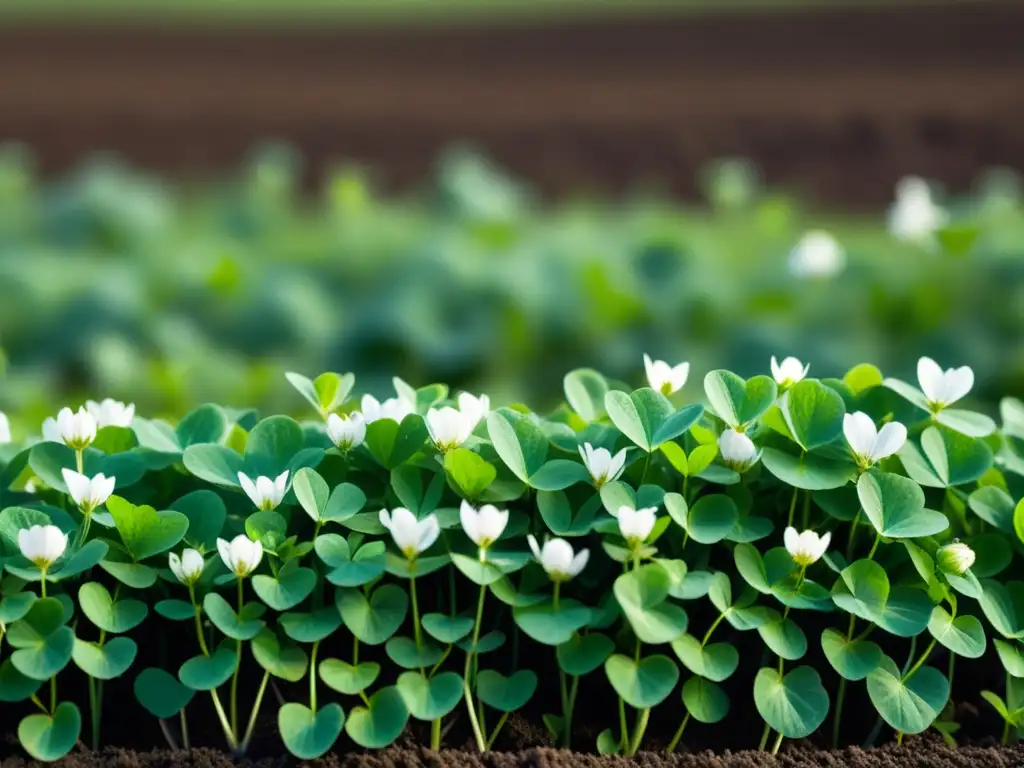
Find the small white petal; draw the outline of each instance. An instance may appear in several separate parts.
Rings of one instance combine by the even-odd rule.
[[[879,432],[872,449],[872,458],[877,461],[897,453],[907,441],[907,428],[900,422],[891,422],[884,425]]]

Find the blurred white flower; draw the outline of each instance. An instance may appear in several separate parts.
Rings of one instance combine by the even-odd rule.
[[[11,443],[11,432],[8,417],[2,412],[0,412],[0,444]]]
[[[618,519],[620,533],[632,549],[638,549],[647,539],[650,535],[656,522],[657,507],[635,509],[629,506],[623,505],[612,515]]]
[[[94,418],[98,428],[110,426],[125,427],[131,426],[135,412],[135,405],[131,403],[127,404],[107,397],[100,403],[90,400],[86,402],[86,409]]]
[[[100,473],[91,478],[67,468],[62,468],[62,475],[69,494],[83,514],[87,515],[106,502],[114,490],[116,478],[112,476],[108,478]]]
[[[379,514],[379,519],[381,523],[391,534],[396,545],[407,559],[413,560],[420,554],[428,549],[438,538],[440,531],[439,521],[433,512],[422,520],[418,520],[412,512],[406,508],[398,507],[389,512],[382,509]]]
[[[663,360],[654,360],[645,353],[644,358],[645,369],[648,382],[651,388],[667,396],[673,394],[682,388],[687,380],[690,366],[688,362],[681,363],[673,367]]]
[[[406,416],[416,412],[416,405],[400,397],[389,398],[382,403],[369,394],[363,396],[361,403],[361,412],[367,425],[381,419],[391,419],[400,424]]]
[[[594,449],[589,442],[584,444],[579,450],[585,466],[592,477],[595,487],[599,489],[608,482],[615,480],[620,476],[624,469],[627,452],[625,448],[621,450],[613,456],[607,449],[603,448]]]
[[[936,562],[942,572],[963,576],[976,560],[976,554],[969,546],[954,539],[954,542],[941,547],[936,551]]]
[[[886,423],[879,431],[870,416],[862,412],[845,414],[843,426],[844,434],[861,467],[866,468],[883,459],[896,453],[907,440],[907,428],[899,422]]]
[[[41,570],[45,571],[64,554],[68,542],[67,535],[54,525],[36,525],[18,531],[18,545],[22,555],[37,566]]]
[[[730,428],[722,432],[718,439],[719,452],[726,464],[736,471],[741,473],[747,470],[759,460],[760,453],[753,441],[744,433]]]
[[[228,540],[217,538],[218,551],[225,566],[239,579],[246,577],[257,568],[262,558],[263,550],[261,542],[250,540],[246,534],[240,534],[228,543]]]
[[[95,418],[84,408],[80,408],[76,413],[65,407],[58,414],[57,418],[47,418],[44,422],[42,428],[44,440],[55,442],[63,442],[74,450],[83,450],[91,444],[96,437],[97,425]]]
[[[534,535],[528,535],[528,542],[535,558],[553,581],[567,581],[578,575],[585,567],[589,558],[589,550],[583,549],[574,555],[572,545],[563,539],[557,538],[547,540],[541,549]]]
[[[328,435],[334,445],[342,451],[348,451],[362,444],[365,439],[366,431],[366,425],[363,415],[357,411],[347,415],[332,413],[327,417],[326,427]]]
[[[946,211],[934,202],[931,189],[926,181],[918,177],[911,176],[899,180],[896,189],[896,198],[888,213],[888,226],[892,235],[901,240],[919,243],[926,243],[930,242],[934,232],[944,226],[948,219]]]
[[[771,356],[771,369],[773,377],[777,384],[784,389],[792,386],[805,378],[809,370],[809,364],[804,364],[798,359],[791,356],[784,359],[780,365],[775,356]]]
[[[462,392],[458,397],[458,407],[460,412],[465,415],[471,424],[470,431],[472,432],[477,426],[488,414],[490,410],[490,404],[489,397],[484,394],[477,397],[467,392]]]
[[[831,533],[826,533],[819,537],[817,533],[812,530],[808,530],[798,533],[796,529],[791,526],[784,531],[784,544],[792,559],[799,565],[805,568],[814,563],[824,555],[830,543]]]
[[[833,236],[826,231],[816,230],[805,233],[801,239],[789,254],[788,263],[790,273],[796,278],[828,278],[841,273],[845,267],[846,257],[843,248]]]
[[[439,450],[445,453],[458,447],[469,438],[475,425],[471,420],[470,416],[453,407],[447,406],[439,409],[430,409],[426,415],[426,423],[431,438]]]
[[[205,565],[203,555],[195,549],[185,548],[180,557],[175,553],[169,553],[168,557],[170,570],[181,583],[187,586],[194,584],[200,577]]]
[[[460,509],[460,519],[464,532],[478,546],[481,561],[485,560],[487,549],[502,535],[507,525],[510,513],[506,510],[498,510],[495,506],[486,504],[476,509],[466,501],[462,501]]]
[[[927,357],[921,357],[918,363],[917,372],[920,387],[933,409],[937,411],[950,405],[961,399],[969,393],[974,383],[974,374],[972,369],[968,366],[943,371],[935,361]]]
[[[284,471],[275,480],[265,476],[258,477],[255,482],[243,473],[238,472],[238,479],[241,487],[257,508],[263,511],[272,510],[279,506],[287,490],[289,471]]]

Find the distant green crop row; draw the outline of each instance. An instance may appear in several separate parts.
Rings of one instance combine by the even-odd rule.
[[[0,154],[0,409],[17,415],[15,435],[37,433],[42,419],[61,403],[108,395],[137,403],[141,412],[178,417],[204,401],[283,410],[293,408],[283,371],[351,370],[371,393],[383,393],[395,373],[410,381],[440,381],[536,407],[552,406],[559,396],[557,371],[589,364],[633,385],[641,352],[706,369],[722,363],[746,375],[798,349],[818,376],[840,374],[849,359],[874,359],[891,374],[907,377],[906,362],[921,354],[972,365],[983,402],[1024,386],[1024,212],[1012,185],[988,183],[970,198],[932,201],[903,194],[902,240],[888,230],[883,210],[868,216],[825,215],[803,201],[765,191],[744,165],[719,164],[705,176],[706,203],[692,206],[641,195],[614,202],[536,203],[528,189],[470,154],[447,154],[423,196],[381,199],[359,173],[340,169],[318,195],[299,192],[297,158],[278,147],[256,155],[248,167],[215,185],[183,187],[98,160],[63,180],[39,181],[26,154],[10,150]]]

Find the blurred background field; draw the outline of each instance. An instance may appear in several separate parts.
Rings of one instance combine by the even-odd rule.
[[[263,2],[248,4],[254,14],[208,24],[199,16],[147,19],[110,0],[65,12],[49,1],[4,4],[0,29],[0,305],[0,405],[23,434],[61,405],[104,395],[137,402],[141,414],[173,416],[204,400],[302,412],[282,372],[354,371],[358,389],[384,395],[394,374],[418,385],[438,381],[544,409],[558,401],[563,373],[584,365],[640,385],[643,353],[693,364],[689,391],[697,397],[705,370],[726,366],[745,374],[767,371],[769,356],[797,354],[823,377],[868,360],[909,379],[918,355],[976,367],[982,400],[1024,392],[1024,203],[1015,169],[1024,166],[1019,85],[1024,75],[1024,53],[1015,34],[1024,13],[1016,3],[880,3],[851,10],[846,3],[731,4],[727,12],[663,0],[628,9],[606,1],[592,14],[562,0],[543,10],[501,0],[488,11],[391,18],[385,29],[357,13],[326,28]],[[898,179],[913,172],[931,179],[949,222],[931,238],[906,243],[888,231],[886,217]],[[792,251],[809,230],[828,231],[843,250],[842,264],[817,278],[793,271]],[[163,2],[155,8],[183,14],[190,4]]]

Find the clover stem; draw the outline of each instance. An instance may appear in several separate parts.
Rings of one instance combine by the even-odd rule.
[[[46,714],[50,714],[49,711],[44,704],[40,700],[37,695],[33,694],[30,700],[39,707],[42,712]]]
[[[560,581],[557,580],[553,582],[553,609],[557,611],[559,608],[560,584]]]
[[[876,532],[876,536],[872,547],[867,556],[867,560],[872,560],[876,552],[881,541],[881,534]]]
[[[953,684],[955,668],[956,654],[950,650],[949,655],[949,661],[947,675],[950,693],[949,696],[949,700],[952,700],[953,694]]]
[[[180,721],[180,726],[183,748],[186,750],[190,750],[190,741],[187,720],[186,711],[183,707],[179,713]]]
[[[179,747],[172,733],[169,728],[165,719],[160,718],[158,721],[162,732],[170,748],[175,751],[179,749]]]
[[[713,632],[719,625],[726,615],[726,612],[722,612],[711,625],[703,637],[701,644],[701,648],[705,647]]]
[[[481,584],[472,637],[472,644],[467,652],[463,678],[464,695],[474,735],[478,749],[482,752],[486,751],[488,747],[482,732],[474,703],[470,682],[470,677],[479,639],[480,629],[486,594],[486,586]]]
[[[648,450],[646,457],[643,470],[640,481],[638,487],[643,485],[646,479],[650,466],[652,453]]]
[[[783,740],[783,733],[779,732],[772,749],[770,753],[775,756],[778,752],[780,747]]]
[[[255,698],[253,707],[244,737],[241,743],[240,752],[244,754],[247,750],[251,741],[258,715],[267,685],[270,677],[270,673],[265,671],[262,681]],[[311,677],[315,675],[315,661],[311,666]],[[311,682],[311,690],[315,684]]]
[[[44,567],[41,571],[41,598],[47,598],[46,583],[46,570]]]
[[[771,732],[771,728],[766,721],[760,742],[758,748],[759,751],[763,751],[766,749],[768,738]]]
[[[897,731],[896,736],[896,743],[897,745],[901,745],[903,741],[903,739],[904,733],[901,731]]]
[[[56,675],[50,678],[50,710],[51,714],[55,711],[57,700],[57,686]]]
[[[788,512],[787,527],[792,527],[794,520],[794,516],[799,490],[798,488],[794,488],[794,490]]]
[[[688,711],[687,713],[673,737],[671,741],[667,747],[667,751],[671,753],[675,751],[690,720],[691,715]]]
[[[99,710],[96,680],[92,676],[88,676],[88,689],[90,706],[91,724],[92,728],[91,733],[91,746],[94,752],[98,750],[99,738]]]
[[[837,694],[836,707],[833,723],[832,738],[832,745],[834,749],[838,749],[839,743],[839,734],[841,717],[846,690],[846,678],[841,676]],[[851,616],[846,639],[849,644],[852,640],[856,619],[852,613]]]
[[[202,627],[201,615],[202,611],[195,598],[194,586],[190,583],[189,588],[190,601],[194,610],[194,618],[198,642],[204,656],[209,658],[210,654]],[[230,727],[222,705],[215,689],[210,691],[212,701],[230,747],[234,749],[236,742],[234,731]]]
[[[618,696],[618,705],[620,725],[620,747],[625,754],[628,754],[629,743],[628,740],[628,730],[625,709],[625,703],[622,697]]]
[[[579,676],[573,676],[568,699],[568,706],[563,719],[564,749],[570,749],[571,745],[571,732],[573,712],[579,684]]]
[[[419,614],[415,574],[410,571],[410,585],[411,603],[413,615],[413,622],[414,638],[418,654],[422,652],[422,643]]]
[[[236,739],[238,732],[238,720],[237,689],[241,663],[242,647],[242,640],[236,640],[236,658],[234,671],[231,684],[231,696],[230,701],[231,717],[230,721],[232,737]],[[240,576],[237,580],[237,590],[238,614],[241,615],[244,605],[243,581]]]
[[[688,501],[687,497],[688,495],[688,475],[684,475],[683,478],[681,491],[682,491],[681,495],[683,496],[684,501]]]
[[[320,641],[313,642],[310,657],[310,709],[315,716],[317,709],[316,671],[316,659]]]
[[[431,730],[431,735],[430,750],[437,752],[440,748],[442,718],[438,718],[432,721]]]
[[[352,666],[358,666],[359,652],[359,642],[358,637],[353,637],[353,655]]]
[[[76,467],[76,471],[80,474],[82,474],[84,469],[84,453],[82,449],[76,449],[75,452]]]
[[[936,641],[934,638],[914,665],[902,678],[904,682],[910,678],[925,662],[936,645]]]
[[[643,736],[648,724],[650,713],[650,708],[646,708],[640,711],[635,724],[634,731],[630,746],[629,756],[633,756],[638,751],[642,741]]]
[[[850,561],[852,557],[853,548],[855,540],[855,536],[861,520],[862,511],[858,510],[857,514],[852,522],[849,533],[845,554],[846,560]]]
[[[501,718],[500,718],[487,742],[487,750],[491,749],[499,733],[509,717],[509,713],[506,712],[502,714]]]

